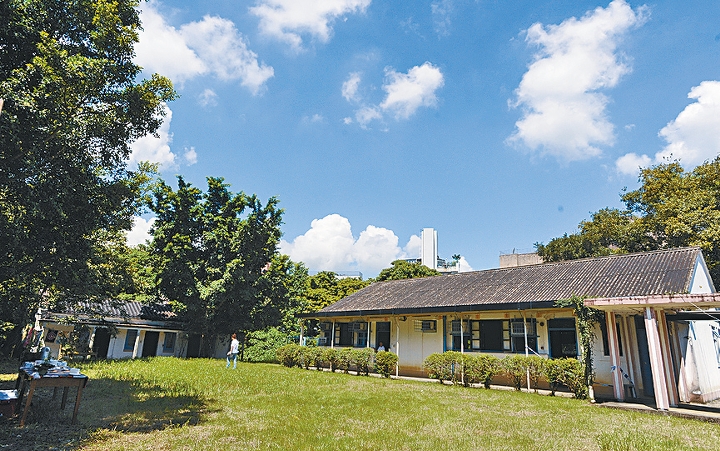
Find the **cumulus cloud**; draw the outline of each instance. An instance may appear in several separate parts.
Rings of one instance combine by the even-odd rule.
[[[313,220],[310,229],[290,242],[282,240],[280,244],[280,251],[288,255],[295,261],[302,261],[312,270],[325,270],[334,271],[357,270],[372,275],[376,274],[382,269],[390,266],[391,262],[397,259],[410,257],[419,257],[420,253],[419,249],[420,237],[413,235],[405,248],[399,246],[399,240],[392,230],[371,225],[367,226],[356,239],[353,234],[349,220],[337,214],[332,214],[323,218]]]
[[[150,134],[136,140],[130,146],[131,150],[131,154],[129,158],[129,165],[134,166],[141,161],[148,161],[159,164],[161,169],[166,169],[175,167],[176,161],[176,155],[170,150],[170,144],[172,141],[172,135],[170,132],[170,125],[172,118],[172,112],[169,107],[165,106],[165,115],[162,123],[157,132],[157,137]]]
[[[348,14],[364,12],[372,0],[326,0],[322,1],[312,0],[258,0],[257,5],[249,8],[249,11],[260,19],[259,28],[263,33],[287,43],[296,51],[302,50],[303,39],[300,35],[308,35],[324,43],[329,41],[332,31],[332,23],[338,18]]]
[[[139,42],[136,46],[136,62],[149,72],[157,72],[167,76],[177,84],[201,75],[212,74],[224,81],[240,80],[241,85],[247,88],[254,94],[260,93],[267,80],[275,75],[273,68],[258,62],[257,54],[249,50],[243,37],[238,31],[232,21],[215,16],[206,16],[200,21],[184,24],[178,29],[168,24],[156,8],[154,3],[149,3],[142,8],[141,17],[143,28],[139,34]]]
[[[129,246],[133,246],[144,243],[151,239],[150,230],[156,218],[150,218],[147,220],[137,216],[133,218],[133,227],[126,235],[127,239],[127,243]]]
[[[638,156],[632,152],[616,160],[616,167],[619,172],[633,175],[638,173],[639,167],[645,167],[665,161],[677,159],[686,167],[694,167],[716,157],[720,154],[720,81],[703,81],[699,86],[693,87],[687,97],[696,100],[679,113],[677,117],[660,130],[659,134],[668,144],[652,158],[646,155]]]
[[[439,68],[435,67],[431,63],[427,62],[420,66],[416,66],[409,70],[407,74],[399,73],[391,69],[386,69],[386,83],[382,86],[388,95],[380,105],[383,110],[391,112],[399,119],[406,119],[415,113],[420,106],[435,106],[437,102],[436,91],[444,85],[444,78]]]
[[[183,154],[183,159],[186,165],[190,166],[196,164],[197,162],[197,154],[194,147],[188,147],[190,148],[186,148]]]
[[[343,84],[342,95],[347,101],[360,105],[355,112],[355,121],[365,128],[373,120],[383,120],[385,113],[394,116],[396,120],[407,119],[418,111],[419,107],[433,107],[437,105],[436,91],[444,85],[444,77],[440,69],[426,61],[423,65],[413,67],[406,73],[400,73],[388,67],[385,71],[385,81],[382,87],[386,94],[384,99],[379,105],[365,104],[358,94],[360,76],[356,73],[351,73],[347,81]],[[345,124],[352,123],[351,118],[345,118]]]
[[[633,28],[641,25],[647,20],[648,10],[644,6],[634,10],[623,0],[613,0],[606,9],[600,7],[580,18],[570,18],[558,25],[533,24],[527,31],[526,38],[528,43],[539,48],[534,58],[515,93],[516,99],[510,106],[522,108],[523,116],[516,123],[516,132],[507,140],[508,144],[523,145],[531,149],[567,161],[586,159],[601,154],[600,146],[614,144],[614,125],[607,119],[606,106],[609,100],[600,90],[611,88],[618,84],[622,76],[630,72],[631,68],[626,58],[617,48],[624,35]]]

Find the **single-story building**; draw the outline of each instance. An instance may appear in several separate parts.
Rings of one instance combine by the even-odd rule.
[[[38,322],[43,331],[42,338],[44,345],[50,347],[53,355],[62,358],[66,352],[62,349],[70,339],[80,343],[81,354],[98,358],[116,359],[159,356],[196,357],[200,353],[200,336],[184,333],[180,322],[168,303],[160,303],[144,304],[137,302],[104,301],[98,305],[93,305],[91,313],[87,305],[82,304],[61,313],[40,309]],[[70,337],[74,330],[76,336]]]
[[[627,397],[654,398],[659,409],[682,402],[698,401],[703,402],[720,397],[720,321],[720,302],[699,247],[665,250],[478,271],[442,276],[375,283],[313,314],[303,316],[319,322],[319,344],[334,347],[378,347],[381,342],[399,357],[398,374],[424,376],[423,361],[428,355],[450,350],[493,354],[501,357],[508,354],[530,352],[546,358],[579,358],[578,332],[573,310],[554,306],[556,301],[574,296],[586,296],[586,305],[606,311],[606,321],[598,325],[593,353],[596,376],[595,396],[622,399]]]

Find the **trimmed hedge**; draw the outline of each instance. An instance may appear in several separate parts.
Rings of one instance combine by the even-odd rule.
[[[387,378],[394,372],[398,362],[398,356],[392,352],[386,351],[379,351],[375,356],[375,361],[374,368],[375,372]]]

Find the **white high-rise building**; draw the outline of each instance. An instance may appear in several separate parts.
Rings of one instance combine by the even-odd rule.
[[[421,257],[422,264],[432,269],[437,269],[438,250],[437,237],[437,232],[432,228],[423,228],[421,235],[422,246]]]

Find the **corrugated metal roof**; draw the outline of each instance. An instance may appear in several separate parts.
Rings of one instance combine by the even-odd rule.
[[[593,297],[609,297],[632,296],[688,292],[696,261],[702,254],[700,248],[680,248],[667,250],[584,259],[517,267],[470,272],[451,275],[375,283],[321,310],[319,316],[331,316],[360,311],[365,313],[425,309],[438,310],[444,308],[454,309],[464,306],[471,306],[475,310],[494,309],[507,305],[534,303],[547,303],[577,295]]]

